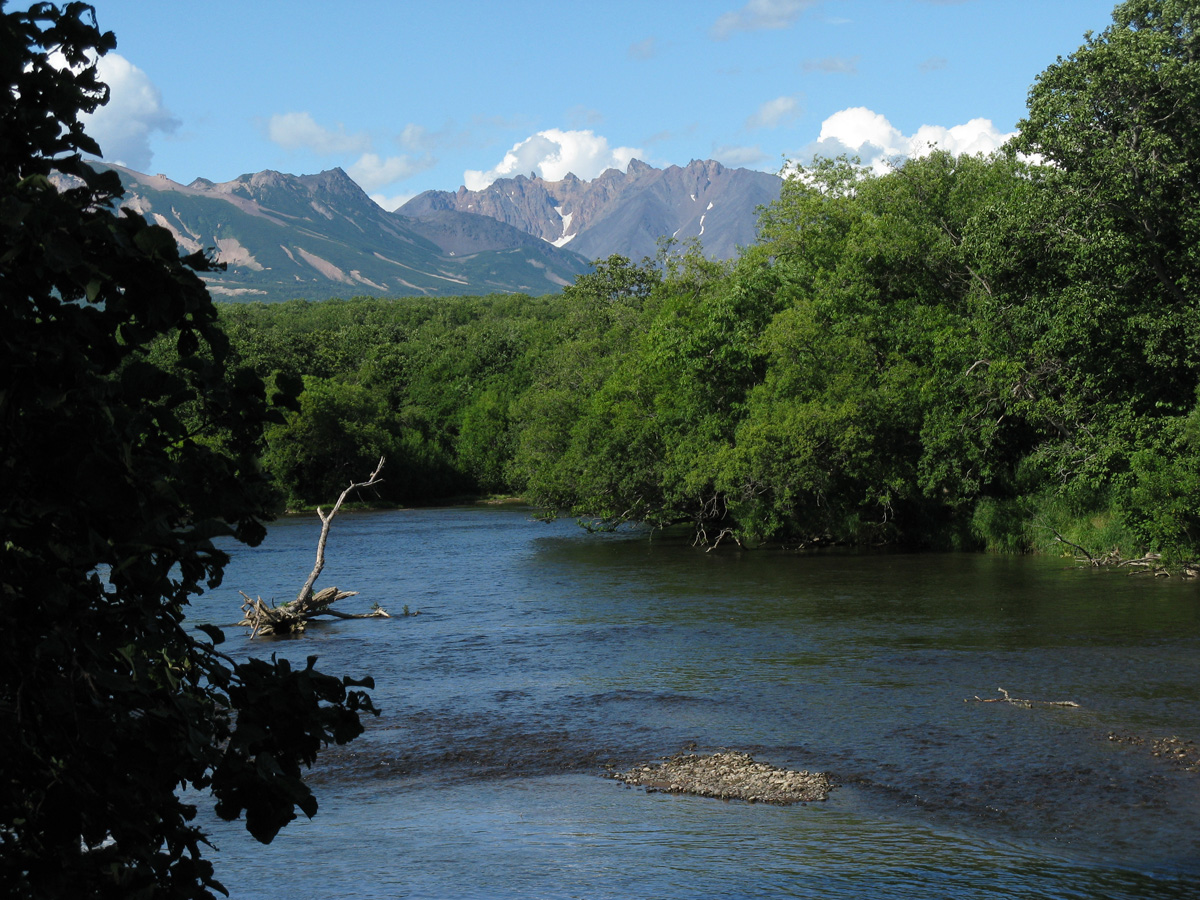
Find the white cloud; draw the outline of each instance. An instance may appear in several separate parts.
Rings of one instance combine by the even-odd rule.
[[[747,129],[770,128],[775,128],[798,117],[802,110],[798,98],[794,96],[780,96],[761,105],[757,112],[746,119],[746,125]]]
[[[818,0],[750,0],[744,6],[737,10],[723,14],[710,29],[710,34],[714,39],[723,40],[736,31],[748,31],[785,28],[792,24],[805,10],[815,5]]]
[[[591,180],[609,168],[626,169],[630,160],[643,154],[642,149],[627,147],[610,148],[607,139],[589,130],[573,131],[550,129],[538,133],[515,145],[493,169],[487,171],[469,170],[464,172],[464,185],[471,190],[482,190],[499,178],[534,172],[549,181],[559,181],[570,172],[585,180]]]
[[[318,124],[307,111],[273,115],[268,122],[267,131],[270,140],[287,150],[306,149],[321,155],[332,155],[352,153],[364,153],[370,150],[371,140],[365,133],[347,134],[342,125],[331,131]]]
[[[430,168],[434,163],[433,159],[427,156],[415,159],[406,155],[383,158],[374,153],[365,153],[354,163],[347,168],[347,174],[367,192],[376,190],[394,182],[402,180]]]
[[[964,124],[950,127],[923,124],[912,136],[906,136],[884,116],[864,107],[853,107],[838,112],[824,120],[817,142],[809,146],[802,155],[809,158],[814,154],[833,156],[844,153],[858,156],[877,173],[888,172],[890,160],[925,156],[934,147],[957,155],[987,153],[997,149],[1016,133],[1000,133],[990,119],[976,118]]]
[[[110,87],[109,102],[92,113],[80,116],[87,134],[99,143],[105,160],[141,171],[149,171],[153,155],[150,145],[151,138],[156,132],[168,134],[177,130],[180,123],[163,104],[161,93],[145,72],[117,53],[110,53],[99,59],[97,66],[100,79]],[[54,64],[65,65],[65,59]]]
[[[835,113],[824,121],[817,142],[835,141],[847,149],[858,150],[864,147],[877,148],[891,155],[902,154],[901,146],[906,142],[901,133],[882,115],[863,107],[853,107]]]
[[[912,149],[909,155],[916,156],[924,155],[931,145],[949,151],[955,155],[967,154],[972,155],[989,153],[997,149],[1017,134],[1014,132],[1005,134],[998,131],[990,119],[976,118],[964,124],[947,128],[940,126],[922,125],[911,139]]]
[[[380,194],[370,194],[371,199],[382,208],[388,211],[393,212],[417,195],[415,194],[403,194],[391,196]]]

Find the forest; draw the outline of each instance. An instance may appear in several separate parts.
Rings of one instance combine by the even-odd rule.
[[[1189,4],[1132,0],[1116,8],[1113,25],[1038,76],[1016,139],[990,158],[933,151],[876,175],[851,159],[822,159],[789,169],[780,200],[762,211],[758,241],[728,265],[705,260],[699,248],[663,244],[656,259],[610,257],[557,296],[367,299],[221,306],[220,319],[239,362],[271,383],[303,390],[285,422],[267,426],[262,463],[290,508],[324,502],[383,455],[391,461],[378,500],[417,505],[480,494],[518,495],[552,515],[566,512],[593,528],[691,526],[699,544],[841,544],[1021,551],[1070,547],[1094,555],[1193,557],[1200,548],[1200,431],[1197,281],[1200,255],[1200,69]]]

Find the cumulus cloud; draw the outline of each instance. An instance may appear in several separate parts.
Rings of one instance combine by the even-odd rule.
[[[746,119],[746,125],[747,129],[774,128],[793,120],[799,116],[802,110],[798,98],[794,96],[780,96],[761,105],[759,110]]]
[[[709,33],[714,39],[723,40],[738,31],[749,31],[787,28],[807,9],[815,5],[818,0],[749,0],[746,4],[739,9],[723,14],[711,28]]]
[[[92,113],[80,116],[86,132],[99,143],[105,160],[141,171],[149,171],[153,156],[149,141],[155,133],[170,134],[177,130],[180,123],[164,105],[161,93],[145,72],[117,53],[109,53],[97,62],[99,78],[111,88],[109,102]],[[60,58],[55,65],[65,65],[65,60]]]
[[[923,125],[912,135],[905,135],[884,116],[864,107],[853,107],[838,112],[824,120],[817,142],[805,149],[803,156],[809,158],[813,155],[835,156],[839,154],[857,155],[877,173],[887,172],[891,160],[925,156],[934,148],[948,151],[956,155],[986,153],[996,150],[1016,134],[999,132],[990,119],[977,118],[963,124],[950,127]]]
[[[594,178],[609,168],[625,169],[632,158],[643,155],[642,149],[627,147],[610,148],[607,139],[588,130],[572,131],[549,129],[538,133],[515,145],[493,169],[487,171],[469,170],[464,172],[464,185],[471,190],[482,190],[499,178],[534,172],[549,181],[559,181],[570,172],[585,180]]]
[[[318,124],[307,111],[272,115],[267,126],[268,137],[273,142],[287,150],[306,149],[321,155],[332,155],[369,152],[371,145],[370,137],[364,133],[348,134],[340,123],[336,130],[329,130]]]
[[[803,63],[804,72],[817,72],[843,74],[853,74],[857,73],[860,56],[850,58],[836,57],[827,57],[819,59],[806,59]]]
[[[354,163],[348,167],[347,174],[365,190],[369,192],[429,169],[434,164],[434,160],[427,156],[415,159],[407,155],[382,158],[376,153],[365,153]]]
[[[1016,136],[1016,132],[1001,133],[988,118],[975,118],[964,124],[948,128],[934,125],[922,125],[910,140],[911,156],[922,156],[930,146],[949,151],[956,155],[969,154],[967,155],[986,154],[997,149],[1012,138]]]

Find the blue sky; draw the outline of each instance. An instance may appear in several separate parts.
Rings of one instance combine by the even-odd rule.
[[[101,63],[113,100],[88,125],[111,161],[187,183],[200,176],[219,182],[268,168],[302,175],[341,166],[387,209],[424,190],[481,186],[497,176],[536,173],[553,180],[570,171],[585,179],[636,157],[658,167],[712,157],[728,165],[778,171],[784,161],[851,150],[868,161],[917,152],[931,141],[957,151],[989,150],[1017,127],[1031,83],[1047,65],[1079,48],[1086,30],[1100,31],[1111,22],[1112,0],[649,0],[608,2],[443,0],[439,2],[210,0],[202,4],[94,0],[100,26],[117,33],[118,49]]]

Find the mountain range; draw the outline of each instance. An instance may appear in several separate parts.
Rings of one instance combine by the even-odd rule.
[[[571,174],[554,183],[535,175],[499,179],[483,190],[426,191],[396,210],[403,215],[421,217],[446,211],[485,215],[593,260],[617,253],[635,260],[655,255],[659,238],[669,236],[681,242],[697,238],[709,257],[727,259],[756,240],[757,208],[778,199],[781,181],[778,176],[746,169],[729,169],[710,159],[659,170],[634,158],[625,174],[611,168],[592,181],[584,181]]]
[[[553,183],[534,175],[500,179],[482,191],[425,191],[393,213],[380,208],[341,168],[299,177],[268,170],[219,184],[200,178],[187,185],[113,165],[126,190],[120,204],[169,229],[185,252],[211,247],[227,269],[205,276],[216,299],[275,301],[295,298],[324,299],[333,296],[467,295],[497,292],[550,293],[570,284],[596,260],[617,253],[636,260],[655,254],[659,237],[698,240],[709,257],[727,258],[754,241],[758,207],[777,198],[781,181],[777,176],[704,161],[658,169],[634,159],[624,174],[612,168],[589,182],[570,176]]]

